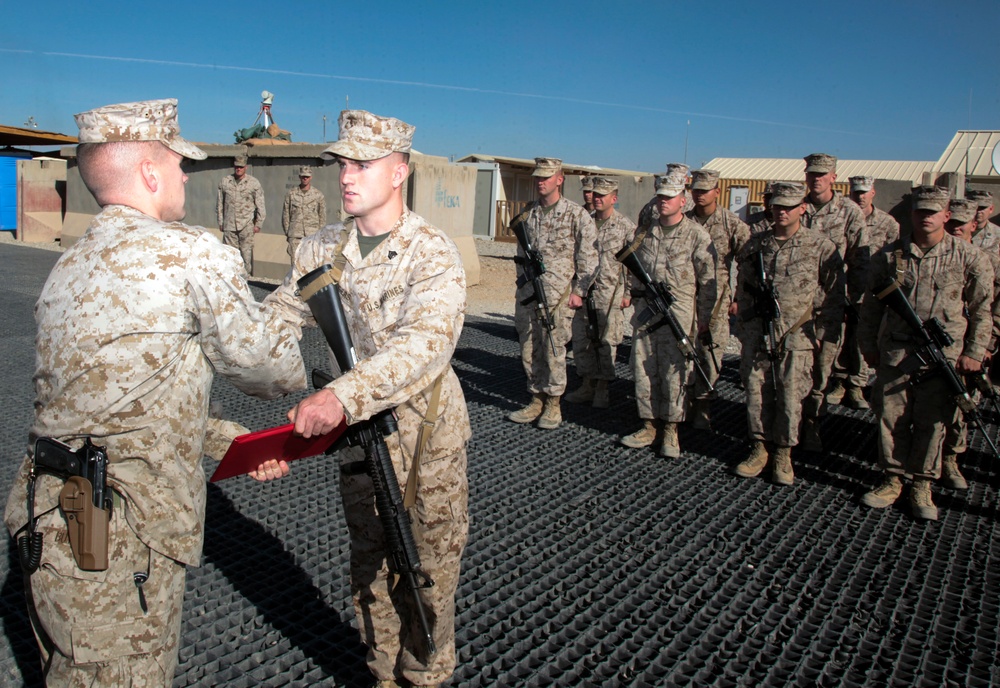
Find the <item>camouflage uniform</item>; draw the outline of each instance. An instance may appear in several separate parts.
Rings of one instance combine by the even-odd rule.
[[[850,311],[856,311],[867,284],[869,259],[869,246],[864,215],[858,205],[836,191],[833,199],[820,209],[807,202],[807,214],[803,219],[803,225],[817,231],[832,240],[843,258],[846,270],[847,318],[854,318]],[[823,410],[825,394],[831,375],[834,363],[839,353],[841,337],[831,338],[822,342],[820,350],[816,352],[815,363],[813,371],[814,385],[806,402],[803,412],[806,418],[817,418]]]
[[[708,323],[716,300],[716,256],[711,237],[696,223],[685,217],[676,226],[664,228],[658,222],[650,228],[634,253],[655,282],[664,282],[675,299],[672,309],[682,328],[689,333],[696,333],[699,323]],[[686,415],[687,388],[693,367],[680,350],[674,335],[666,325],[651,333],[645,328],[639,328],[638,317],[646,307],[641,283],[633,278],[631,286],[634,306],[633,371],[639,418],[646,420],[660,419],[670,423],[683,422]]]
[[[749,433],[752,440],[771,442],[780,447],[792,447],[798,443],[803,401],[812,388],[813,353],[821,342],[839,337],[845,291],[842,261],[834,243],[816,231],[802,227],[784,242],[776,241],[773,230],[753,235],[739,253],[736,296],[740,315],[738,333],[742,346],[741,374],[747,393],[747,412]],[[758,286],[755,263],[757,253],[763,253],[765,273],[771,279],[781,312],[774,326],[780,354],[778,361],[770,362],[766,350],[762,319],[756,317],[752,290]],[[780,389],[774,389],[770,369],[773,364],[776,369],[776,376]]]
[[[219,183],[217,198],[217,213],[218,225],[222,232],[225,245],[238,248],[242,257],[247,274],[252,275],[253,269],[253,261],[254,227],[260,227],[263,223],[266,215],[264,194],[260,181],[247,173],[242,180],[237,181],[232,174],[227,176]]]
[[[560,397],[566,388],[566,346],[570,339],[574,311],[568,307],[567,300],[571,293],[585,298],[598,266],[597,229],[593,219],[580,205],[561,197],[556,203],[546,209],[536,200],[524,211],[526,228],[532,245],[542,256],[546,271],[542,278],[554,327],[551,333],[554,355],[545,331],[538,318],[535,303],[521,304],[534,294],[530,281],[516,288],[515,323],[520,342],[522,363],[527,377],[528,391],[533,394],[544,394],[550,397]],[[518,258],[524,260],[524,252],[518,244]]]
[[[1000,251],[1000,226],[988,221],[984,228],[975,230],[972,239],[972,244],[977,247],[987,251],[995,252]]]
[[[55,508],[63,482],[45,474],[37,480],[35,510],[44,539],[42,566],[29,580],[37,618],[55,649],[40,641],[44,658],[51,656],[48,685],[170,685],[176,664],[186,566],[201,563],[207,483],[202,468],[210,391],[215,372],[225,376],[244,392],[267,398],[305,387],[304,368],[294,333],[256,303],[247,286],[238,254],[203,229],[159,221],[123,205],[110,205],[98,214],[83,237],[60,258],[44,286],[37,307],[36,417],[29,436],[29,456],[36,438],[53,437],[78,447],[85,436],[108,448],[108,482],[116,494],[110,530],[110,569],[101,572],[79,571],[68,547],[65,518]],[[30,461],[24,460],[8,500],[4,521],[12,532],[27,522],[25,493]],[[149,573],[143,589],[149,612],[141,611],[133,573]]]
[[[326,225],[326,204],[324,195],[318,190],[312,187],[307,191],[303,191],[299,185],[288,191],[284,200],[282,216],[282,227],[288,241],[288,251],[290,258],[294,258],[295,251],[303,238],[310,236]]]
[[[635,225],[631,220],[615,210],[610,218],[602,222],[597,220],[597,241],[598,267],[590,290],[597,316],[596,328],[601,342],[598,346],[587,334],[589,319],[586,305],[575,313],[572,325],[572,336],[574,359],[578,373],[581,377],[594,380],[614,380],[616,351],[624,336],[624,312],[621,306],[625,288],[625,277],[624,268],[615,258],[615,254],[623,248],[629,236],[634,235]]]
[[[869,291],[864,294],[858,331],[862,352],[879,353],[879,366],[873,390],[872,405],[879,419],[880,437],[879,463],[888,475],[910,475],[915,478],[938,479],[941,468],[941,451],[946,429],[955,419],[957,407],[942,375],[934,375],[914,386],[902,363],[913,354],[913,338],[907,325],[896,313],[888,309]],[[870,284],[874,290],[895,279],[901,282],[903,291],[921,320],[937,317],[956,342],[943,351],[953,364],[961,354],[982,361],[990,335],[994,275],[987,259],[973,247],[947,234],[938,244],[925,251],[903,238],[889,244],[873,257]],[[967,319],[963,311],[967,306],[969,314]]]
[[[877,208],[873,208],[871,214],[866,217],[866,230],[871,254],[877,253],[883,247],[899,238],[900,230],[899,223],[889,214]]]
[[[350,332],[359,360],[355,368],[327,385],[341,401],[349,425],[367,419],[387,409],[396,408],[399,431],[387,439],[399,483],[405,486],[414,457],[417,436],[437,378],[442,376],[439,416],[421,457],[417,502],[411,513],[420,562],[436,584],[421,592],[438,651],[426,664],[420,641],[410,629],[416,624],[409,590],[404,585],[393,588],[386,561],[383,529],[375,510],[373,485],[368,475],[341,475],[341,490],[351,538],[351,577],[355,612],[362,638],[368,646],[368,665],[376,677],[389,681],[401,676],[415,685],[436,684],[450,677],[456,664],[454,610],[461,558],[468,534],[466,444],[472,432],[464,396],[450,361],[462,329],[466,303],[465,274],[457,248],[444,233],[406,209],[379,248],[362,258],[353,222],[333,224],[302,241],[285,282],[265,300],[265,306],[276,309],[294,328],[315,324],[310,312],[295,291],[298,279],[315,268],[332,262],[340,245],[346,258],[340,289]],[[357,448],[343,451],[344,462],[363,459]]]
[[[701,226],[711,237],[717,254],[716,267],[717,298],[711,313],[710,331],[716,350],[711,349],[699,338],[696,345],[699,357],[711,383],[715,385],[720,373],[716,363],[721,367],[722,355],[729,340],[730,331],[729,322],[729,307],[732,303],[731,276],[732,265],[737,255],[750,236],[750,227],[728,209],[718,206],[714,213],[702,222],[693,209],[687,213],[687,217]],[[695,397],[707,400],[710,396],[702,380],[697,379],[695,383]]]

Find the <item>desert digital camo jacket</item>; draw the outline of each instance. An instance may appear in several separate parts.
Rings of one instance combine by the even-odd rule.
[[[326,205],[324,195],[318,190],[311,187],[308,191],[304,191],[298,186],[289,190],[284,199],[282,217],[282,228],[288,238],[302,238],[310,236],[326,225]]]
[[[859,304],[867,284],[868,268],[870,257],[870,248],[865,217],[859,206],[839,192],[835,192],[834,198],[820,209],[807,201],[808,212],[803,219],[803,225],[819,232],[833,241],[843,259],[846,270],[847,299],[849,304],[855,305]]]
[[[598,264],[594,277],[592,294],[599,313],[607,314],[612,308],[620,310],[620,305],[625,289],[626,279],[624,266],[614,257],[627,243],[628,238],[634,234],[635,224],[628,218],[615,210],[610,217],[597,230]]]
[[[867,234],[870,248],[870,255],[873,256],[887,244],[899,238],[900,229],[899,224],[891,215],[877,208],[873,208],[871,214],[866,217]]]
[[[1000,227],[992,222],[988,222],[984,228],[975,232],[972,238],[972,244],[985,250],[994,251],[1000,251]]]
[[[536,201],[525,210],[528,236],[533,246],[541,254],[546,270],[542,278],[550,309],[554,310],[558,302],[565,302],[570,292],[585,298],[598,267],[597,240],[597,230],[593,219],[583,207],[565,198],[561,198],[552,207],[544,208]],[[531,283],[529,282],[518,289],[517,298],[519,302],[533,293]],[[518,243],[518,256],[524,258],[524,253]]]
[[[723,303],[715,319],[728,323],[728,304],[732,301],[731,280],[730,275],[737,255],[750,236],[749,226],[728,209],[719,206],[714,213],[707,218],[704,224],[698,222],[694,209],[687,213],[687,217],[701,226],[711,237],[717,253],[717,296]],[[728,335],[728,325],[725,331]]]
[[[36,417],[30,431],[30,447],[38,437],[52,437],[77,447],[87,435],[108,448],[110,485],[125,497],[128,522],[147,546],[184,564],[199,565],[202,546],[206,486],[202,463],[211,385],[216,372],[246,393],[268,398],[306,387],[305,372],[294,331],[256,302],[244,280],[240,255],[203,229],[159,221],[129,207],[112,205],[103,209],[80,240],[61,257],[47,279],[36,307]],[[25,488],[29,463],[26,459],[8,501],[5,520],[11,531],[25,524]],[[44,475],[37,481],[36,514],[56,505],[63,482]]]
[[[260,181],[248,174],[239,182],[233,175],[228,175],[219,183],[217,198],[217,217],[219,227],[225,232],[239,232],[255,226],[261,227],[266,217],[264,194]]]

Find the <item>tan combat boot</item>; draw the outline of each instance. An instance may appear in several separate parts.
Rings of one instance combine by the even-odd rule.
[[[664,425],[664,430],[662,442],[659,451],[660,456],[666,458],[679,458],[681,454],[678,437],[677,423],[667,422]]]
[[[751,478],[758,476],[763,470],[767,463],[768,459],[768,454],[765,442],[757,440],[752,445],[750,456],[734,468],[734,473],[740,477]]]
[[[592,403],[593,408],[606,409],[610,407],[609,386],[609,380],[597,380]]]
[[[946,486],[951,488],[964,490],[968,489],[968,483],[960,471],[957,461],[957,455],[953,453],[947,453],[943,455],[942,466],[942,475],[941,482]]]
[[[825,396],[826,403],[831,404],[840,404],[845,396],[846,391],[843,380],[837,377],[831,384],[832,385]]]
[[[791,447],[777,447],[773,458],[772,473],[772,478],[775,483],[780,485],[789,486],[793,485],[794,481],[794,475],[791,456]]]
[[[800,437],[800,444],[804,450],[811,452],[820,453],[824,452],[819,430],[819,419],[815,418],[803,418],[802,423]]]
[[[931,481],[927,479],[918,478],[913,481],[910,494],[912,511],[914,518],[925,520],[938,520],[938,509],[933,503],[931,489]]]
[[[542,393],[533,393],[531,402],[527,406],[512,412],[508,415],[508,419],[516,423],[530,423],[537,419],[542,412],[546,395]]]
[[[697,399],[692,402],[692,407],[691,411],[693,416],[692,425],[695,429],[709,430],[711,428],[710,413],[710,407],[711,401],[708,399]]]
[[[565,396],[567,402],[577,404],[591,403],[595,396],[595,387],[594,380],[587,378],[583,378],[580,387]]]
[[[900,496],[902,489],[902,481],[898,475],[890,474],[885,477],[883,484],[862,496],[861,502],[865,505],[874,508],[885,508],[891,506]]]
[[[656,439],[657,429],[654,420],[643,420],[643,427],[633,433],[622,438],[621,442],[624,446],[632,448],[641,448],[651,446]]]
[[[843,397],[840,405],[856,410],[865,410],[871,408],[868,402],[864,397],[862,389],[852,385],[846,388],[846,392]]]
[[[541,429],[555,429],[559,427],[562,421],[560,401],[561,396],[549,396],[545,399],[543,412],[538,420],[537,427]]]

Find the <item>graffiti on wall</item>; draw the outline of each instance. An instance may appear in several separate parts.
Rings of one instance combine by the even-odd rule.
[[[436,207],[453,208],[460,208],[460,195],[448,195],[448,190],[443,186],[442,182],[439,178],[435,183],[434,199]]]

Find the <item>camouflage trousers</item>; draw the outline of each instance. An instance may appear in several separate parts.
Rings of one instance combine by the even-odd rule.
[[[715,314],[710,323],[709,329],[715,347],[711,348],[704,343],[700,337],[695,337],[694,344],[698,358],[712,386],[716,384],[720,375],[723,357],[730,335],[730,317],[728,311],[728,304],[724,303]],[[710,393],[700,375],[696,375],[694,382],[694,397],[698,399],[710,399],[716,396],[715,392]]]
[[[238,248],[241,254],[246,270],[248,276],[252,276],[253,272],[253,250],[255,234],[252,225],[240,230],[227,230],[223,231],[223,243],[227,246]]]
[[[611,381],[615,379],[615,369],[614,365],[618,346],[623,339],[624,317],[622,308],[612,307],[610,313],[606,306],[597,309],[597,331],[600,341],[595,341],[588,336],[589,317],[586,308],[577,309],[572,322],[572,350],[578,375],[583,378]]]
[[[351,537],[351,585],[356,617],[363,642],[368,646],[367,663],[373,675],[380,680],[408,681],[415,685],[432,685],[445,681],[454,671],[456,660],[455,637],[455,596],[459,580],[461,559],[468,535],[468,487],[466,477],[467,456],[464,448],[460,453],[421,463],[417,504],[410,510],[415,540],[422,567],[434,582],[434,586],[419,590],[437,649],[436,654],[428,660],[408,585],[388,572],[383,528],[376,512],[372,482],[367,475],[341,475],[341,488],[346,519]],[[394,461],[401,490],[405,490],[407,475],[401,470],[402,461]],[[345,451],[348,460],[361,460],[364,456],[356,448]]]
[[[658,419],[674,423],[684,422],[686,415],[687,398],[689,393],[688,385],[692,367],[678,347],[677,342],[668,327],[662,327],[651,334],[644,330],[637,330],[633,336],[633,351],[632,364],[636,399],[639,418],[645,420]]]
[[[295,254],[299,245],[303,239],[314,234],[318,231],[318,228],[308,231],[300,229],[298,230],[292,230],[290,234],[287,234],[288,252],[290,258],[294,260]]]
[[[840,352],[842,340],[837,342],[821,341],[820,349],[813,354],[812,387],[803,404],[803,417],[808,418],[818,418],[824,411],[826,390],[829,384],[835,362]]]
[[[518,300],[515,307],[515,325],[520,343],[522,364],[526,374],[528,391],[532,394],[543,393],[549,396],[561,396],[565,391],[567,382],[566,361],[567,345],[570,340],[574,311],[564,303],[551,311],[554,327],[551,333],[552,341],[551,345],[534,303],[523,306],[520,302],[525,290],[518,290]]]
[[[887,473],[936,480],[940,477],[943,445],[948,428],[954,424],[959,411],[942,376],[932,376],[912,386],[910,377],[897,367],[884,364],[878,368],[872,394],[872,407],[878,417],[880,442],[879,464]]]
[[[747,417],[750,440],[767,441],[782,447],[792,447],[798,444],[803,407],[802,402],[808,395],[812,386],[813,350],[784,351],[774,363],[777,388],[772,380],[771,369],[772,364],[765,351],[746,346],[743,351],[741,363],[741,374],[747,394]]]
[[[865,362],[861,353],[857,338],[857,328],[858,320],[853,309],[849,309],[844,331],[840,352],[834,364],[831,377],[834,379],[843,381],[847,386],[862,388],[867,384],[870,374],[870,370]]]
[[[32,622],[44,665],[50,664],[45,678],[48,686],[97,687],[169,687],[172,683],[177,661],[186,570],[184,565],[149,549],[128,526],[121,509],[115,507],[109,530],[109,568],[105,571],[82,571],[77,567],[69,546],[66,521],[58,509],[39,517],[38,531],[44,534],[41,567],[28,578],[29,602],[33,607]],[[148,611],[143,613],[134,577],[138,571],[149,576],[142,588]]]

